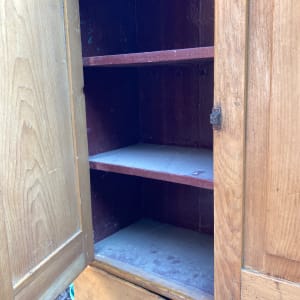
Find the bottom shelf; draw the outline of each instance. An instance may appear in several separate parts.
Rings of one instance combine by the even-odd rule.
[[[115,275],[167,297],[174,299],[213,299],[214,262],[213,253],[213,236],[199,233],[190,230],[184,229],[150,220],[144,219],[123,229],[107,238],[95,244],[95,253],[96,265]]]

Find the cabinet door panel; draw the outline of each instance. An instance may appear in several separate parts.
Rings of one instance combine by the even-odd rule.
[[[245,215],[245,266],[260,272],[300,283],[300,164],[300,84],[300,5],[299,1],[263,0],[265,1],[250,1],[249,84],[248,94],[247,139],[246,190]]]
[[[0,0],[1,31],[0,35],[1,67],[1,96],[0,108],[1,140],[0,185],[8,253],[12,287],[16,296],[21,293],[26,300],[33,290],[29,286],[41,280],[41,276],[46,276],[49,291],[52,283],[56,282],[57,289],[62,288],[80,272],[92,255],[89,244],[91,239],[89,188],[85,188],[83,196],[81,187],[89,186],[88,174],[86,136],[82,133],[85,128],[85,120],[81,58],[78,10],[77,1]],[[33,299],[45,294],[46,285],[36,285]],[[68,266],[70,273],[62,282],[56,281]],[[56,266],[52,265],[59,260],[61,254],[69,264],[60,263]],[[76,267],[72,266],[72,262],[77,262]]]
[[[267,200],[267,231],[266,242],[267,252],[273,255],[283,257],[300,262],[300,140],[300,87],[299,83],[300,79],[300,5],[299,1],[293,0],[284,4],[274,0],[273,28],[272,69],[271,73],[272,83],[270,104],[269,137],[268,183],[267,190],[268,195]]]

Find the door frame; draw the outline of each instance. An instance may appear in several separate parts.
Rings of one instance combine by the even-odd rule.
[[[227,0],[215,1],[215,46],[214,105],[222,108],[222,124],[221,129],[214,132],[214,240],[215,280],[215,299],[220,300],[237,300],[241,298],[241,284],[243,225],[245,150],[245,130],[247,75],[248,5],[248,0],[237,1]]]

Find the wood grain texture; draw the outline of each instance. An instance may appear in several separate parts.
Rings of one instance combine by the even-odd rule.
[[[199,47],[197,48],[178,49],[172,50],[168,50],[148,52],[125,54],[113,55],[99,56],[83,57],[83,65],[86,67],[102,67],[135,66],[149,66],[159,64],[186,63],[197,62],[202,60],[213,59],[214,55],[214,47]]]
[[[242,300],[251,300],[255,299],[266,300],[296,300],[300,299],[300,285],[268,276],[243,270],[242,273]]]
[[[94,255],[93,250],[93,230],[92,226],[91,197],[88,158],[87,125],[86,119],[85,100],[83,89],[84,82],[83,79],[83,72],[81,42],[80,28],[79,7],[78,0],[65,0],[65,24],[67,32],[66,42],[67,40],[68,62],[70,95],[72,95],[71,104],[72,114],[73,136],[75,152],[75,159],[77,182],[77,190],[78,200],[77,205],[81,212],[81,229],[84,234],[83,244],[82,244],[86,258],[87,263],[91,261]]]
[[[261,256],[264,248],[265,232],[264,228],[265,224],[266,202],[261,200],[266,198],[268,149],[268,140],[269,106],[271,94],[271,84],[272,42],[270,38],[272,35],[273,13],[273,5],[272,1],[251,1],[249,9],[249,53],[248,86],[247,125],[246,169],[245,170],[246,177],[245,186],[245,236],[244,249],[245,265],[258,270],[262,269],[263,263]]]
[[[242,248],[244,185],[244,174],[245,114],[246,68],[247,30],[247,10],[248,2],[244,1],[216,1],[215,16],[215,96],[214,104],[222,106],[222,130],[214,132],[214,164],[215,184],[214,189],[215,203],[214,217],[215,221],[215,300],[232,299],[236,300],[240,299],[240,281],[242,261]]]
[[[213,189],[213,167],[212,154],[211,150],[171,146],[147,144],[138,144],[110,151],[95,155],[89,157],[90,166],[92,169],[144,177],[149,178],[190,185],[209,189]]]
[[[126,281],[120,279],[108,273],[93,267],[87,267],[83,273],[78,277],[74,283],[75,289],[76,299],[81,300],[117,300],[121,299],[126,300],[145,300],[143,299],[156,300],[163,299],[163,298],[148,291],[142,288],[136,286]]]
[[[269,254],[300,262],[300,158],[300,137],[299,133],[300,129],[300,87],[299,83],[300,79],[300,34],[299,30],[300,22],[300,2],[295,0],[283,3],[277,0],[274,4],[273,27],[272,68],[272,94],[269,115],[269,136],[268,179],[267,204],[266,250]],[[286,43],[281,43],[284,37]],[[300,269],[298,280],[300,283]]]
[[[83,159],[88,173],[86,144],[75,141],[74,120],[81,117],[73,115],[73,98],[78,95],[72,87],[73,79],[72,67],[82,75],[82,59],[70,58],[68,51],[72,43],[72,51],[80,48],[80,37],[76,40],[68,30],[68,16],[77,15],[77,28],[73,22],[74,30],[79,29],[78,8],[75,1],[58,1],[3,1],[0,4],[2,27],[0,38],[1,61],[0,66],[3,75],[0,83],[2,100],[0,104],[1,116],[0,176],[1,204],[2,217],[5,222],[7,237],[7,262],[10,266],[10,270],[7,274],[16,298],[32,299],[39,295],[45,295],[44,300],[55,296],[52,292],[58,292],[68,285],[73,278],[84,268],[87,262],[88,250],[85,246],[88,239],[87,222],[80,209],[89,205],[89,196],[87,192],[82,191],[86,201],[81,205],[79,181],[77,177],[77,156],[83,154],[76,148],[80,144],[84,146],[86,155]],[[54,263],[65,258],[70,268],[62,263]],[[82,123],[78,121],[79,128]]]
[[[21,300],[24,299],[43,299],[52,300],[62,291],[67,288],[67,287],[86,266],[86,256],[82,248],[83,233],[79,233],[74,236],[65,242],[65,244],[60,247],[42,262],[16,285],[14,287],[15,299]]]
[[[2,131],[2,144],[1,180],[7,228],[9,239],[9,253],[15,257],[11,262],[13,281],[15,285],[21,278],[80,228],[80,219],[77,205],[74,157],[71,119],[65,116],[71,116],[69,95],[67,61],[65,43],[63,2],[46,1],[43,6],[33,1],[5,1],[6,25],[4,38],[11,42],[3,46],[5,76],[2,81],[3,85],[1,107],[3,114],[1,125]],[[14,31],[9,27],[14,26]]]
[[[11,277],[11,272],[9,255],[8,248],[7,233],[5,223],[5,219],[2,217],[0,219],[0,233],[1,231],[0,238],[0,280],[1,284],[0,295],[0,299],[13,299],[13,289]],[[0,190],[0,209],[1,215],[5,214],[4,213],[2,197],[2,194]],[[1,16],[1,10],[0,12],[0,18]]]
[[[299,173],[300,163],[299,147],[300,143],[299,135],[300,125],[299,117],[300,111],[299,97],[300,93],[299,83],[300,75],[300,35],[298,30],[300,23],[299,18],[300,4],[296,1],[283,2],[275,0],[273,1],[262,1],[250,4],[250,21],[249,83],[249,95],[247,133],[248,138],[246,171],[247,175],[246,189],[245,232],[245,266],[260,272],[291,281],[300,282],[300,237],[299,233],[300,223],[299,215],[300,211],[300,177]]]

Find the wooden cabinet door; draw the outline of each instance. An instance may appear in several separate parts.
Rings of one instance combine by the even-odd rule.
[[[77,0],[0,0],[0,68],[1,72],[0,89],[0,214],[0,299],[52,299],[75,278],[93,257],[88,162],[82,71],[79,17]]]
[[[242,283],[244,299],[300,299],[300,122],[300,2],[296,0],[285,1],[277,0],[264,0],[260,1],[250,1],[249,12],[249,53],[247,121],[247,145],[245,217],[244,266],[248,271],[243,272]],[[258,272],[269,276],[259,275]]]

